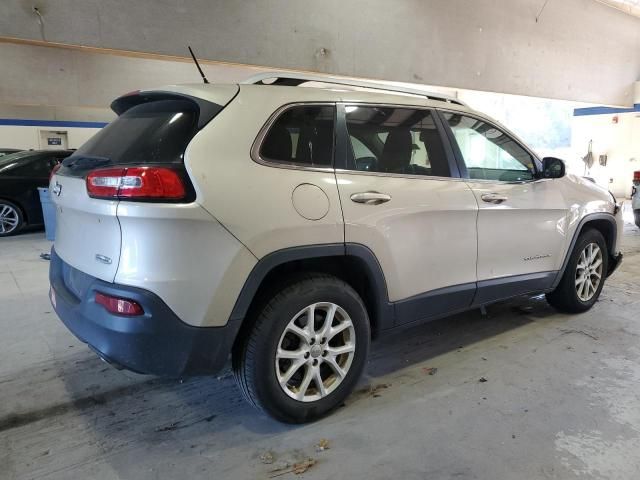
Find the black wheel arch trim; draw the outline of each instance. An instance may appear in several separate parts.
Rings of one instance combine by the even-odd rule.
[[[598,220],[604,220],[610,223],[612,232],[611,245],[608,245],[610,257],[616,257],[617,253],[615,250],[617,243],[617,225],[615,216],[611,213],[600,212],[588,214],[582,218],[575,231],[568,249],[567,250],[561,267],[551,287],[555,289],[561,281],[576,243],[585,226],[590,222]]]
[[[230,322],[242,322],[246,317],[253,300],[263,281],[272,270],[282,265],[299,260],[315,259],[325,257],[351,257],[360,260],[367,271],[375,292],[377,314],[380,322],[377,328],[381,330],[392,327],[395,318],[393,305],[388,300],[387,286],[383,271],[374,253],[367,247],[361,244],[351,243],[334,243],[330,244],[312,245],[287,248],[270,253],[259,260],[250,273],[237,299],[229,319]]]

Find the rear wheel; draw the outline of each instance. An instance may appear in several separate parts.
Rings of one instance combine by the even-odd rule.
[[[597,300],[603,287],[608,267],[608,258],[606,242],[599,231],[590,229],[580,235],[576,243],[562,278],[557,288],[546,296],[550,304],[559,310],[570,313],[579,313],[590,309]]]
[[[24,222],[24,218],[19,207],[8,201],[4,200],[0,200],[0,237],[12,235],[18,232],[23,226]]]
[[[366,309],[358,294],[347,283],[332,276],[317,274],[289,284],[270,300],[259,314],[243,345],[234,352],[233,363],[236,380],[250,403],[279,420],[290,423],[300,423],[315,420],[339,406],[355,386],[364,368],[370,343],[370,328]]]

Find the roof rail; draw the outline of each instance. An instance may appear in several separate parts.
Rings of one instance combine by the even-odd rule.
[[[310,82],[315,82],[373,89],[389,92],[408,94],[425,97],[429,99],[466,106],[466,104],[454,97],[445,94],[435,93],[413,88],[386,85],[375,82],[363,80],[354,80],[327,75],[302,74],[298,73],[284,72],[263,72],[252,76],[240,82],[240,84],[274,85],[287,86],[297,86],[303,83]],[[275,81],[266,83],[265,80],[271,80]]]

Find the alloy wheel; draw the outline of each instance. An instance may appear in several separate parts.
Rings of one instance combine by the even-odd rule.
[[[595,243],[589,243],[582,251],[579,258],[576,270],[575,285],[577,294],[579,299],[584,302],[591,300],[597,291],[602,280],[603,260],[601,248]]]
[[[0,204],[0,234],[8,234],[13,232],[18,227],[19,223],[19,215],[17,211],[13,206],[5,204]]]
[[[275,365],[278,383],[282,389],[289,397],[302,402],[311,402],[324,398],[335,390],[346,377],[354,358],[356,345],[355,330],[351,319],[344,309],[334,303],[320,302],[308,306],[296,314],[287,325],[279,341],[275,361]]]

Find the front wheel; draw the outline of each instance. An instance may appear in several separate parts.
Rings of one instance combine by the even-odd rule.
[[[244,343],[233,354],[233,365],[235,377],[244,395],[250,403],[279,420],[289,423],[300,423],[314,420],[326,414],[341,404],[355,386],[364,368],[370,344],[370,327],[366,309],[361,299],[351,286],[336,277],[320,274],[314,274],[286,286],[270,300],[260,312]]]
[[[546,295],[548,302],[557,309],[569,313],[579,313],[590,309],[597,300],[601,292],[608,269],[608,258],[606,242],[599,231],[590,229],[580,235],[576,243],[560,283],[554,291]]]

